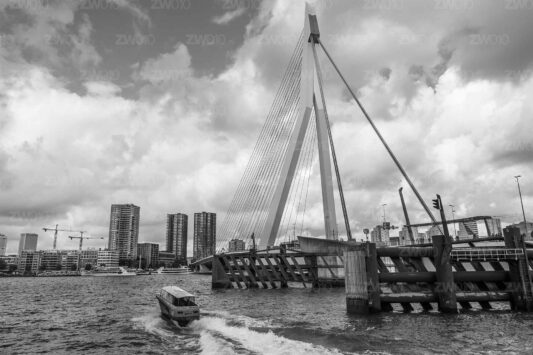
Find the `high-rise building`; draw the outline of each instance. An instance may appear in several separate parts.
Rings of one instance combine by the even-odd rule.
[[[37,234],[29,233],[22,233],[20,238],[19,247],[19,251],[18,249],[19,256],[21,255],[22,251],[26,250],[29,251],[35,251],[37,248],[37,244],[38,236]]]
[[[149,268],[154,268],[158,267],[159,263],[159,244],[151,243],[138,243],[138,256],[146,261],[142,264]]]
[[[7,238],[5,235],[1,234],[0,235],[0,256],[4,256],[6,255],[7,243]]]
[[[194,213],[194,229],[193,252],[193,259],[198,260],[214,254],[216,249],[216,214],[207,212]]]
[[[113,204],[111,207],[108,250],[117,250],[119,253],[119,259],[135,259],[137,255],[137,248],[139,229],[140,207],[130,204]]]
[[[186,264],[187,256],[188,223],[188,216],[181,213],[175,214],[167,214],[166,252],[173,252],[177,260],[182,264]]]
[[[231,252],[244,251],[245,249],[245,243],[243,240],[239,239],[233,239],[229,241],[228,251]]]

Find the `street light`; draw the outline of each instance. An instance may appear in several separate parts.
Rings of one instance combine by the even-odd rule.
[[[452,217],[453,224],[454,228],[454,238],[457,238],[457,236],[455,222],[454,211],[455,213],[454,206],[455,205],[450,204],[449,206],[451,207]]]
[[[518,189],[521,205],[524,222],[525,233],[525,237],[524,239],[528,238],[527,222],[526,219],[523,203],[520,186],[519,181],[519,177],[520,179],[521,175],[516,175],[518,176],[514,176],[517,182]]]

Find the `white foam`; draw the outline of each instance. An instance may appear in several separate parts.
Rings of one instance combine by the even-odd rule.
[[[261,354],[303,354],[307,355],[318,354],[341,354],[335,349],[328,349],[322,346],[289,339],[275,334],[271,332],[263,333],[251,330],[246,327],[229,326],[224,319],[212,317],[202,317],[201,319],[192,323],[190,327],[200,333],[200,343],[204,354],[231,354],[245,349],[250,352]]]
[[[250,327],[272,327],[274,323],[270,320],[261,320],[241,315],[236,315],[232,314],[227,311],[219,310],[209,310],[202,313],[205,316],[212,316],[225,319],[229,321],[235,322],[249,328]]]

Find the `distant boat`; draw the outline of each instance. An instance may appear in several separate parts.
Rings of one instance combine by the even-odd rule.
[[[157,270],[157,273],[160,274],[184,274],[191,273],[190,269],[186,266],[181,266],[183,267],[175,268],[170,268],[162,267]]]
[[[95,269],[95,270],[85,274],[87,276],[95,276],[99,277],[110,276],[134,276],[138,275],[134,272],[127,271],[125,268],[121,267],[100,267]]]
[[[180,326],[187,326],[191,321],[200,319],[199,307],[195,302],[195,297],[186,291],[176,286],[166,286],[155,296],[159,302],[161,311],[161,315],[165,318],[177,321]]]

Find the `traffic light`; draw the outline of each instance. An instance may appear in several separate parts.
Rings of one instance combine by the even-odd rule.
[[[439,199],[434,199],[432,200],[433,202],[433,207],[436,209],[440,210],[440,206],[441,208],[440,204]]]

